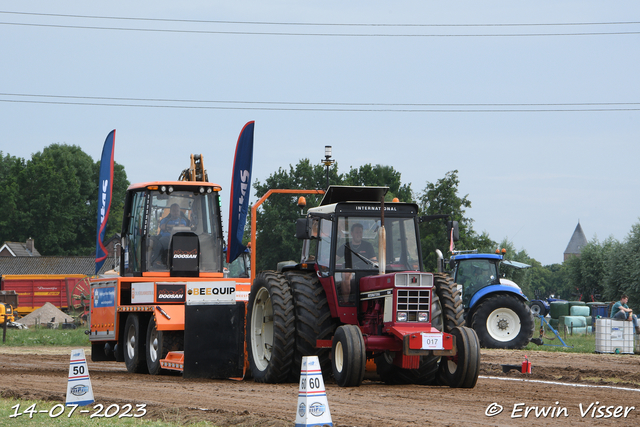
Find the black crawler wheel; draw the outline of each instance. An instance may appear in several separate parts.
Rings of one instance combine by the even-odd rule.
[[[247,312],[247,331],[246,336],[248,357],[252,376],[256,382],[269,383],[275,383],[286,382],[289,378],[292,368],[295,345],[295,320],[293,300],[288,282],[282,274],[272,271],[266,271],[258,274],[252,285]]]

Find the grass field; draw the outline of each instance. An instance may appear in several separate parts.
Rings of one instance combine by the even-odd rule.
[[[86,327],[80,327],[76,329],[50,329],[41,326],[39,327],[31,327],[28,329],[7,329],[5,342],[0,341],[0,345],[11,346],[77,346],[82,347],[90,344],[88,335],[84,333]]]
[[[559,335],[568,347],[562,346],[562,343],[545,324],[543,336],[543,342],[545,345],[540,346],[530,342],[524,350],[531,350],[557,352],[584,353],[595,353],[595,334],[571,335],[569,331],[559,331]],[[540,337],[540,319],[535,319],[534,338]]]
[[[76,329],[49,329],[45,327],[32,327],[29,329],[22,330],[14,329],[8,329],[5,343],[0,342],[0,345],[13,346],[77,346],[81,347],[90,345],[89,338],[84,332],[87,328],[85,327],[80,327]],[[595,351],[595,334],[581,335],[570,335],[570,333],[561,332],[560,336],[569,347],[556,346],[561,344],[560,340],[550,331],[545,327],[544,337],[549,338],[543,340],[546,345],[541,346],[531,343],[524,350],[554,351],[558,352],[591,353]],[[534,338],[539,337],[540,319],[535,320]]]

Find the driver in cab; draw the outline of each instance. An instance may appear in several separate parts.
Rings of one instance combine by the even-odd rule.
[[[376,255],[372,244],[366,241],[362,240],[363,234],[363,225],[359,223],[354,223],[351,228],[351,241],[344,244],[337,250],[337,256],[345,258],[345,268],[364,268],[370,265],[362,257],[372,261],[377,261]]]
[[[164,218],[160,221],[158,242],[153,247],[153,252],[151,264],[158,266],[164,265],[159,258],[162,252],[168,250],[169,246],[172,229],[177,226],[187,226],[187,222],[185,218],[180,215],[180,206],[176,203],[171,204],[169,215]]]

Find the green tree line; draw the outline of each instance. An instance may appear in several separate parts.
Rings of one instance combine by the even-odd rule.
[[[503,267],[503,274],[520,285],[530,299],[554,296],[569,299],[617,300],[622,292],[629,294],[631,304],[640,304],[640,261],[636,255],[640,252],[640,223],[634,225],[626,239],[621,242],[609,237],[604,242],[593,239],[582,250],[581,257],[574,257],[563,263],[544,266],[529,256],[525,249],[517,250],[509,240],[495,242],[485,232],[479,233],[473,229],[473,220],[465,213],[471,206],[469,195],[459,195],[458,170],[450,171],[435,182],[428,182],[417,192],[408,184],[402,182],[401,173],[390,166],[368,164],[340,173],[336,162],[329,170],[329,182],[334,185],[365,185],[389,187],[387,202],[396,197],[401,201],[417,203],[422,215],[449,214],[451,219],[459,222],[461,240],[455,244],[457,249],[476,249],[480,252],[492,252],[498,248],[506,248],[505,258],[529,264],[530,268],[519,270]],[[8,241],[23,242],[32,237],[40,254],[50,256],[95,254],[95,244],[99,164],[77,146],[53,143],[27,160],[0,152],[0,243]],[[301,243],[295,239],[295,220],[301,216],[296,206],[297,196],[276,194],[271,196],[260,208],[257,215],[258,261],[257,270],[274,269],[279,261],[299,259]],[[309,159],[302,159],[295,165],[278,169],[262,182],[256,180],[254,184],[255,195],[260,198],[271,188],[302,189],[326,189],[326,168],[320,164],[312,164]],[[426,271],[436,271],[435,249],[441,249],[446,255],[449,245],[445,219],[420,224],[421,246]],[[120,231],[125,191],[129,184],[124,167],[115,162],[112,204],[106,235],[111,236]],[[322,196],[307,196],[307,208],[318,206]],[[246,229],[246,241],[250,231]]]
[[[43,255],[52,256],[75,255],[94,255],[95,249],[97,222],[97,203],[99,168],[100,161],[96,162],[79,147],[65,144],[53,144],[34,154],[27,160],[0,152],[0,242],[12,241],[24,242],[29,238],[34,239],[36,249]],[[111,211],[106,232],[106,237],[120,232],[125,193],[128,183],[124,167],[114,163],[114,181]]]
[[[389,186],[389,191],[385,197],[387,202],[397,197],[400,201],[418,204],[421,213],[426,215],[449,214],[449,219],[459,221],[461,240],[458,244],[467,247],[493,251],[496,245],[486,233],[479,234],[473,230],[473,220],[465,215],[466,209],[472,207],[467,195],[461,198],[458,194],[458,171],[450,171],[441,179],[434,183],[427,183],[423,191],[416,195],[410,185],[402,183],[401,174],[390,166],[366,164],[357,168],[350,168],[346,173],[339,173],[337,162],[329,171],[329,181],[331,185],[376,186]],[[295,220],[301,216],[296,206],[298,195],[274,194],[257,210],[257,231],[256,229],[258,271],[266,269],[274,269],[281,260],[298,260],[300,256],[300,243],[295,237]],[[309,159],[302,159],[295,166],[290,165],[288,169],[281,168],[269,176],[264,183],[256,181],[254,185],[256,197],[260,198],[270,189],[326,189],[326,170],[323,165],[311,163]],[[433,272],[436,268],[436,248],[445,251],[449,248],[449,237],[447,233],[447,220],[436,220],[421,224],[421,245],[426,269]],[[307,208],[318,206],[322,196],[307,196]]]

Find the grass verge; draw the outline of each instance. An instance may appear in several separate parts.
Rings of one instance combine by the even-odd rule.
[[[544,325],[543,342],[545,345],[540,346],[530,342],[525,348],[525,350],[531,350],[555,352],[584,353],[595,353],[595,333],[578,335],[578,334],[571,335],[570,332],[561,331],[557,332],[568,347],[562,346],[562,342],[549,329],[547,325]],[[540,319],[535,319],[534,338],[540,337]]]
[[[81,347],[90,345],[89,338],[84,332],[87,327],[80,327],[76,329],[49,329],[45,327],[31,327],[28,329],[7,329],[6,334],[6,342],[0,341],[0,345],[11,346],[76,346]],[[2,331],[0,328],[0,335]]]

